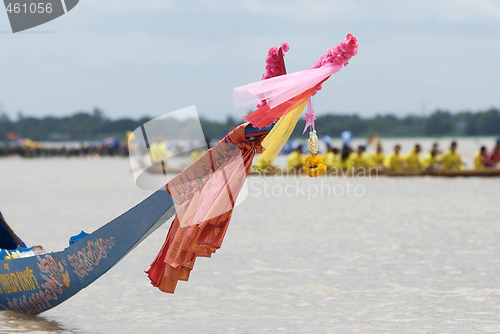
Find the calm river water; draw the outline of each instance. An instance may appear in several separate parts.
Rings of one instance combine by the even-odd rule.
[[[175,295],[165,294],[151,287],[145,273],[163,243],[169,224],[162,226],[105,275],[65,303],[38,316],[24,316],[9,312],[0,312],[0,333],[422,333],[500,333],[500,178],[389,178],[385,177],[349,178],[252,177],[248,181],[247,196],[236,209],[222,248],[211,259],[199,258],[188,282],[179,282]],[[0,208],[10,224],[28,245],[41,244],[48,250],[58,250],[66,247],[69,237],[83,230],[91,232],[136,204],[151,192],[135,187],[127,158],[22,159],[10,158],[0,160]]]

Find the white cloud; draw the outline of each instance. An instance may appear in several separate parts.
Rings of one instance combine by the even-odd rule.
[[[333,19],[341,18],[345,15],[354,11],[359,8],[359,4],[353,1],[343,0],[332,1],[322,0],[311,0],[307,1],[295,0],[288,0],[284,6],[283,1],[276,1],[249,0],[241,2],[243,10],[251,14],[264,16],[268,19],[271,17],[285,18],[290,20],[307,21],[312,21],[329,17]],[[348,20],[348,17],[343,18]]]
[[[100,0],[86,0],[84,1],[80,1],[78,5],[78,10],[88,10],[96,12],[105,13],[111,15],[125,13],[138,14],[150,11],[174,11],[177,7],[177,1],[173,0],[148,0],[144,1],[130,0],[108,0],[104,1]]]
[[[334,20],[339,20],[345,23],[362,20],[384,20],[400,22],[409,22],[431,20],[456,23],[483,20],[494,22],[500,18],[500,2],[493,0],[427,0],[411,1],[389,0],[374,1],[360,0],[356,1],[350,0],[311,0],[307,1],[297,0],[289,0],[285,2],[281,0],[248,0],[235,2],[231,1],[212,1],[199,1],[197,5],[213,11],[231,11],[237,8],[248,15],[259,16],[267,20],[272,20],[273,18],[294,20],[299,22],[329,19]]]

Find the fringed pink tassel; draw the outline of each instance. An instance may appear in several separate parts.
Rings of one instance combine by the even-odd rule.
[[[345,40],[340,43],[334,47],[329,48],[327,53],[320,58],[315,64],[312,68],[320,68],[320,67],[330,63],[333,64],[346,66],[349,62],[350,58],[356,55],[358,51],[358,43],[357,39],[350,34],[348,34]],[[317,91],[312,94],[314,95],[318,92],[323,87],[320,85]]]
[[[337,45],[328,49],[328,52],[324,55],[316,62],[312,68],[318,68],[328,63],[333,63],[333,64],[346,66],[349,62],[350,58],[356,55],[358,51],[358,44],[357,39],[350,34],[348,34],[345,40],[341,42]]]
[[[271,47],[268,51],[268,55],[266,59],[266,67],[265,65],[266,72],[262,74],[261,80],[265,80],[271,78],[286,74],[286,69],[284,61],[284,55],[290,48],[288,43],[284,42],[279,49],[276,47]],[[265,105],[266,105],[266,101],[260,101],[262,102],[256,105],[256,109],[260,108]]]
[[[284,42],[279,49],[276,47],[271,47],[268,51],[268,55],[266,59],[266,67],[265,65],[266,72],[262,74],[261,80],[263,80],[282,75],[286,74],[286,71],[284,63],[284,55],[290,48],[288,43]]]

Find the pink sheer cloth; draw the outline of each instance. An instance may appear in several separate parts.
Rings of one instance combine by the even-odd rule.
[[[256,151],[262,153],[262,148],[260,144],[265,135],[253,141],[245,140],[244,129],[249,123],[245,123],[230,132],[227,136],[195,163],[186,169],[165,185],[167,190],[171,194],[178,209],[163,246],[147,273],[152,285],[165,292],[173,293],[178,280],[187,280],[197,257],[210,257],[221,245],[229,223],[237,196],[248,174]]]
[[[327,64],[319,68],[315,68],[278,76],[235,88],[233,92],[234,103],[235,107],[241,107],[252,104],[258,103],[264,99],[269,107],[273,108],[315,86],[340,70],[344,65]]]
[[[250,122],[254,127],[260,128],[271,125],[274,122],[299,106],[305,101],[315,94],[315,93],[321,86],[321,84],[328,78],[326,78],[311,88],[288,100],[273,108],[272,108],[267,104],[262,105],[250,114],[244,117],[244,119]]]

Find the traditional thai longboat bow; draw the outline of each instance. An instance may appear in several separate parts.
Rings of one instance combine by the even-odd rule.
[[[153,285],[162,291],[173,293],[179,280],[187,280],[197,257],[210,257],[221,245],[229,224],[236,198],[249,172],[255,153],[264,153],[269,160],[273,159],[279,152],[295,127],[303,110],[309,105],[306,117],[306,128],[311,126],[311,139],[314,128],[314,113],[310,99],[322,88],[322,84],[332,75],[348,64],[350,58],[357,54],[358,42],[350,33],[344,41],[333,47],[315,63],[313,67],[304,71],[286,74],[283,57],[290,47],[284,42],[280,48],[274,47],[269,50],[266,62],[266,70],[261,81],[234,89],[235,107],[258,103],[256,110],[244,118],[249,122],[237,127],[196,162],[166,184],[166,189],[173,198],[177,209],[177,214],[171,225],[163,246],[147,273]],[[310,176],[318,176],[314,171]]]

